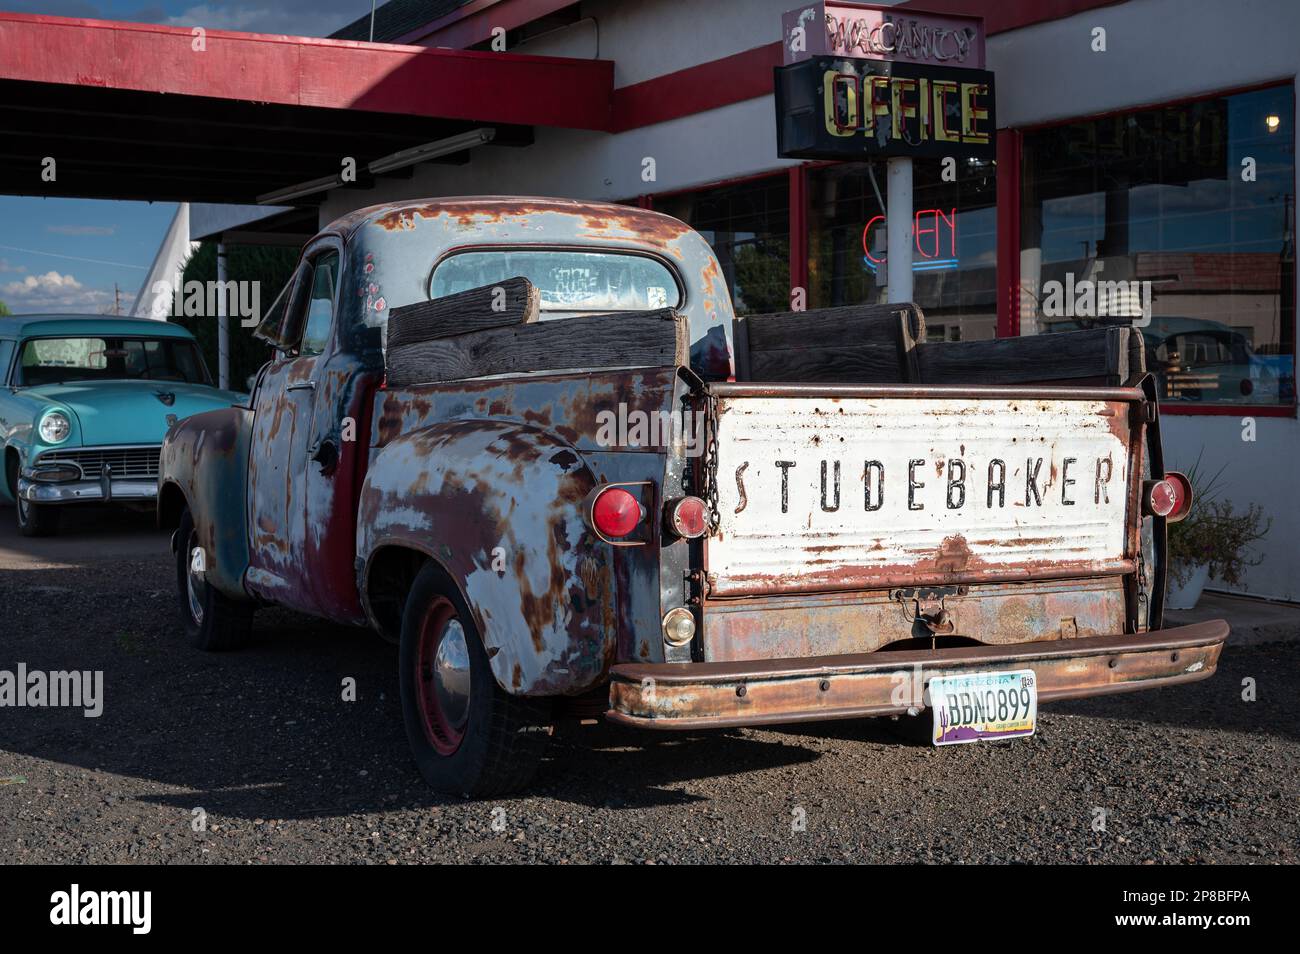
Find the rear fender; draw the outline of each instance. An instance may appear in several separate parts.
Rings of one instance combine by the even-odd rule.
[[[206,582],[231,599],[249,600],[242,584],[248,561],[245,482],[247,473],[252,411],[241,407],[229,407],[193,415],[172,426],[163,442],[160,463],[158,514],[160,526],[174,526],[179,520],[178,493],[190,511],[206,558]]]
[[[579,451],[551,432],[531,426],[491,420],[466,420],[438,424],[402,435],[384,446],[373,460],[361,494],[357,551],[363,558],[360,581],[368,616],[378,625],[368,594],[373,554],[387,546],[401,546],[422,552],[437,561],[460,589],[478,627],[497,682],[505,691],[522,696],[577,693],[604,680],[616,649],[615,600],[610,547],[594,538],[583,521],[582,502],[598,479]]]

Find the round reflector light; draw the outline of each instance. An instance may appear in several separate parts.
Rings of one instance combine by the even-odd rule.
[[[1179,502],[1179,487],[1167,480],[1157,480],[1152,483],[1149,493],[1149,509],[1157,516],[1166,517],[1177,509]]]
[[[641,518],[641,507],[635,496],[626,490],[618,487],[611,487],[601,492],[596,498],[592,506],[592,521],[597,530],[608,537],[624,537],[635,529]]]
[[[667,522],[672,532],[679,537],[693,539],[704,535],[707,529],[707,509],[704,501],[698,497],[689,496],[670,502],[668,506]]]

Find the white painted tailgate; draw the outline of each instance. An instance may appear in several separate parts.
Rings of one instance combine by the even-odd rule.
[[[717,432],[719,529],[707,542],[712,595],[905,585],[911,583],[1047,576],[1075,567],[1082,573],[1104,572],[1124,562],[1129,457],[1126,445],[1128,404],[1117,400],[1054,400],[953,397],[732,396],[717,399]],[[1002,468],[1006,468],[1004,495],[996,489]]]

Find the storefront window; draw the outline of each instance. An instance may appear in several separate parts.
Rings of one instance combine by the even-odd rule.
[[[976,340],[996,337],[996,174],[992,162],[959,160],[954,181],[944,181],[942,163],[922,160],[913,164],[915,245],[913,249],[914,299],[924,311],[930,340]],[[885,302],[887,297],[885,193],[886,162],[878,161],[812,168],[808,174],[809,308]]]
[[[699,232],[712,246],[732,294],[735,313],[741,315],[786,311],[789,307],[790,286],[789,265],[789,187],[787,174],[783,172],[778,175],[722,187],[654,197],[654,208],[681,220]]]
[[[1294,93],[1290,85],[1105,117],[1025,133],[1022,153],[1021,284],[1021,333],[1054,332],[1122,322],[1137,325],[1145,338],[1148,368],[1157,374],[1165,400],[1221,404],[1289,404],[1295,401]]]

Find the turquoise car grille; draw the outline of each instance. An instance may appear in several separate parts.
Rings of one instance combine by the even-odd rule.
[[[104,465],[109,464],[113,478],[143,478],[156,479],[159,472],[160,445],[132,447],[82,448],[45,452],[39,456],[37,463],[70,462],[79,465],[85,479],[98,479],[102,474]]]

